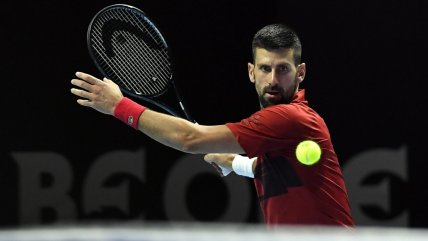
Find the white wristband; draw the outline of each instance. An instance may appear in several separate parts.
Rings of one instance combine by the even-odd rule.
[[[232,163],[232,167],[234,171],[237,175],[245,176],[249,177],[254,178],[253,167],[253,163],[256,159],[256,157],[251,159],[247,157],[239,155],[236,155]]]

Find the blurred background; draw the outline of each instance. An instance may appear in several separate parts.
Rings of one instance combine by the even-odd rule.
[[[86,30],[93,16],[103,7],[116,3],[131,4],[141,9],[157,24],[173,51],[175,62],[175,78],[191,115],[201,124],[219,124],[240,120],[258,109],[257,96],[247,76],[247,64],[251,59],[251,38],[256,31],[266,24],[281,22],[291,26],[299,33],[303,46],[303,60],[307,65],[307,76],[301,87],[305,88],[309,104],[324,117],[330,129],[334,146],[340,160],[347,185],[354,217],[358,226],[426,227],[428,192],[426,177],[427,159],[426,151],[427,125],[424,119],[428,113],[426,54],[427,50],[428,4],[420,0],[401,1],[371,0],[328,1],[290,0],[239,1],[227,0],[205,1],[188,0],[88,1],[55,1],[51,0],[19,1],[6,0],[0,8],[1,46],[1,100],[0,213],[0,227],[22,227],[28,225],[72,224],[97,222],[177,222],[258,224],[263,222],[251,179],[230,175],[221,179],[201,156],[181,153],[157,143],[110,117],[78,105],[70,90],[75,71],[82,71],[101,77],[89,56],[86,44]]]

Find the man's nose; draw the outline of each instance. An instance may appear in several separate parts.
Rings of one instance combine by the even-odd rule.
[[[272,69],[270,79],[270,83],[273,85],[278,83],[278,77],[276,72],[275,69]]]

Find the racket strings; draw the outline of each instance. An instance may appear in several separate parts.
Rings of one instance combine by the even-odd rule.
[[[116,52],[120,55],[120,59],[128,59],[127,64],[133,66],[134,71],[131,70],[130,73],[134,75],[134,83],[143,83],[138,81],[142,78],[150,81],[153,77],[147,76],[149,75],[153,76],[154,73],[150,73],[158,66],[153,66],[153,63],[157,63],[157,61],[150,60],[146,50],[151,49],[143,42],[137,40],[139,39],[133,39],[137,41],[131,41],[131,43],[137,43],[130,46],[128,45],[117,44],[117,41],[114,41],[113,43],[119,51]],[[145,26],[140,23],[135,22],[137,21],[129,19],[129,14],[127,14],[122,12],[117,13],[124,19],[126,19],[131,22],[135,26],[140,27],[140,30],[143,31],[140,26]],[[133,56],[130,54],[135,52],[143,54],[139,57],[143,57],[143,60],[132,58],[130,59],[128,58]],[[132,38],[132,34],[128,34],[125,32],[121,34],[127,34],[128,38]],[[149,65],[148,68],[139,64],[146,63]],[[128,46],[131,47],[133,51],[128,51],[130,50],[124,49]],[[159,92],[162,90],[158,89],[151,90],[155,92]],[[144,46],[135,45],[139,43],[140,44],[142,43],[146,45]],[[129,83],[128,79],[124,79],[124,82]],[[158,85],[149,85],[153,87],[158,87]],[[147,27],[145,31],[151,34],[151,31],[147,31]],[[152,51],[155,55],[157,57],[156,51]],[[147,80],[145,83],[148,84]],[[151,37],[153,38],[153,34]],[[137,64],[137,66],[134,65]],[[130,66],[124,66],[129,67]]]
[[[98,61],[102,68],[102,69],[106,70],[106,74],[111,78],[118,75],[118,77],[116,78],[122,79],[126,78],[117,68],[115,65],[111,65],[110,62],[110,61],[106,55],[102,53],[105,53],[103,52],[97,51],[97,57],[98,59],[102,59],[102,61]],[[93,47],[98,47],[98,49],[103,49],[101,41],[99,41],[99,39],[94,38],[93,40],[92,38]],[[132,87],[126,85],[125,84],[126,88],[133,89]]]
[[[151,80],[154,80],[156,73],[164,74],[161,79],[168,81],[171,75],[170,62],[168,54],[166,51],[166,48],[162,48],[159,50],[155,50],[151,51],[152,55],[148,55],[148,49],[152,50],[145,42],[141,41],[140,42],[136,41],[140,45],[130,45],[133,47],[137,48],[136,51],[142,53],[144,58],[143,61],[151,66],[146,69],[152,72],[152,76]],[[159,45],[163,45],[162,39],[158,33],[157,34],[155,30],[152,26],[147,27],[148,23],[147,21],[143,21],[134,14],[128,15],[130,14],[123,14],[123,17],[127,18],[131,22],[135,25],[139,27],[141,31],[146,31]],[[154,56],[156,61],[153,61]]]
[[[145,73],[150,70],[151,76],[147,76],[149,80],[153,81],[157,81],[160,79],[156,75],[156,73],[162,74],[160,81],[161,80],[168,82],[171,75],[170,61],[165,47],[157,51],[152,51],[152,55],[148,55],[146,50],[150,49],[145,42],[139,41],[134,41],[139,43],[139,45],[131,45],[132,49],[136,51],[142,53],[143,61],[137,61],[137,63],[148,63],[150,68],[147,68],[146,72],[142,71],[145,67],[141,65],[140,74],[147,74]],[[136,26],[139,26],[141,31],[144,30],[140,27],[144,27],[147,33],[149,33],[154,40],[162,46],[162,40],[158,34],[156,34],[154,28],[147,28],[145,25],[148,23],[142,21],[134,15],[126,15],[122,16],[126,18]],[[157,61],[152,61],[155,56]],[[157,87],[160,85],[155,85],[153,86]],[[161,89],[156,90],[161,92]],[[132,35],[128,37],[132,38]],[[131,17],[132,19],[128,18]]]
[[[97,56],[101,59],[102,65],[110,78],[116,78],[128,89],[139,95],[157,95],[163,92],[171,81],[172,73],[170,60],[166,45],[163,39],[157,30],[147,19],[128,10],[122,10],[120,11],[109,11],[99,16],[98,22],[93,25],[92,34],[93,35],[92,44]],[[114,31],[111,37],[112,45],[115,56],[111,58],[107,56],[103,41],[102,42],[103,26],[112,19],[123,20],[125,24],[129,24],[148,36],[160,47],[154,48],[136,36],[131,31],[127,31],[126,26],[123,26],[123,31]]]
[[[110,69],[111,71],[112,72],[107,71],[107,75],[112,77],[115,76],[120,79],[126,79],[130,77],[128,76],[124,76],[126,75],[122,74],[127,72],[132,74],[131,69],[126,70],[127,66],[122,63],[124,62],[118,62],[115,64],[111,64],[111,60],[104,54],[100,54],[100,56],[103,60],[103,66],[104,66],[108,67],[104,69]],[[132,84],[136,81],[129,82],[124,80],[124,85],[129,89],[134,89],[136,88],[135,84]],[[101,49],[102,43],[101,41],[96,41],[96,43]],[[99,30],[99,34],[101,34],[101,30]]]
[[[116,64],[112,64],[111,61],[108,56],[105,55],[104,52],[97,52],[98,54],[98,58],[102,58],[102,61],[99,61],[101,65],[101,67],[105,70],[108,77],[114,79],[125,80],[130,77],[124,75],[123,69],[127,67],[125,66],[120,62]],[[122,85],[123,83],[127,89],[134,90],[138,87],[134,84],[136,82],[121,81]],[[93,43],[101,49],[103,48],[102,46],[102,42],[98,39],[94,39]],[[130,72],[131,74],[131,71],[127,71]]]
[[[148,48],[148,46],[139,46],[134,44],[130,46],[133,51],[131,51],[124,49],[126,47],[130,45],[123,45],[117,44],[117,40],[115,43],[116,48],[122,50],[117,52],[121,54],[121,58],[124,59],[132,57],[131,53],[138,52],[142,54],[140,57],[144,57],[142,61],[138,59],[131,59],[127,62],[133,66],[133,67],[137,72],[137,76],[134,76],[136,83],[141,83],[138,78],[142,78],[148,80],[152,79],[154,78],[146,75],[151,74],[152,77],[154,73],[151,73],[155,67],[152,63],[156,63],[159,61],[154,61],[154,62],[150,60],[146,53]],[[137,26],[136,22],[128,18],[129,14],[123,14],[123,12],[121,17],[125,18],[129,21],[132,21],[133,24]],[[134,68],[135,64],[139,64],[143,62],[149,64],[149,68],[139,65],[138,68]],[[136,42],[131,40],[131,42],[140,43],[144,43],[135,38]],[[132,38],[132,34],[128,34],[128,38]],[[157,92],[161,91],[158,88],[156,91]],[[156,87],[159,85],[151,85]],[[121,34],[127,34],[125,32]],[[156,51],[152,52],[156,54]],[[132,70],[131,73],[135,73]],[[138,70],[140,74],[138,76]],[[123,46],[124,48],[119,48]],[[127,82],[130,82],[128,81],[124,80]],[[140,29],[142,32],[141,28]],[[143,82],[146,83],[148,82]]]
[[[113,44],[116,48],[114,49],[119,49],[122,51],[117,51],[118,56],[119,54],[119,59],[126,59],[127,66],[125,66],[132,75],[133,73],[133,78],[131,82],[137,84],[139,88],[151,87],[145,82],[139,82],[139,78],[143,77],[145,79],[150,79],[149,73],[145,72],[146,68],[142,65],[142,61],[138,61],[140,60],[131,54],[137,52],[142,53],[142,57],[144,62],[150,64],[150,63],[145,56],[143,49],[135,49],[140,47],[134,44],[130,46],[126,45],[118,44],[118,41],[114,41]],[[117,34],[125,35],[125,39],[129,39],[133,42],[138,43],[138,39],[132,38],[132,34],[128,34],[125,32]],[[159,91],[154,84],[152,91],[154,92]],[[124,79],[124,82],[129,83],[128,79]],[[130,47],[132,49],[126,49],[126,47]],[[128,16],[123,16],[126,17]]]

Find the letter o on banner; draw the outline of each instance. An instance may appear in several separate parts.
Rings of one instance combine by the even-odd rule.
[[[172,168],[167,178],[164,193],[164,202],[166,215],[168,220],[191,221],[197,221],[188,209],[186,202],[186,192],[194,178],[202,173],[210,173],[216,175],[218,175],[214,168],[203,160],[203,155],[195,155],[185,154],[182,158],[178,159],[176,163]],[[217,222],[246,222],[250,214],[252,205],[250,183],[247,178],[235,175],[233,172],[227,176],[222,178],[229,194],[227,202],[228,205],[222,215],[221,215],[215,220],[210,220]],[[208,205],[207,210],[210,208]]]

